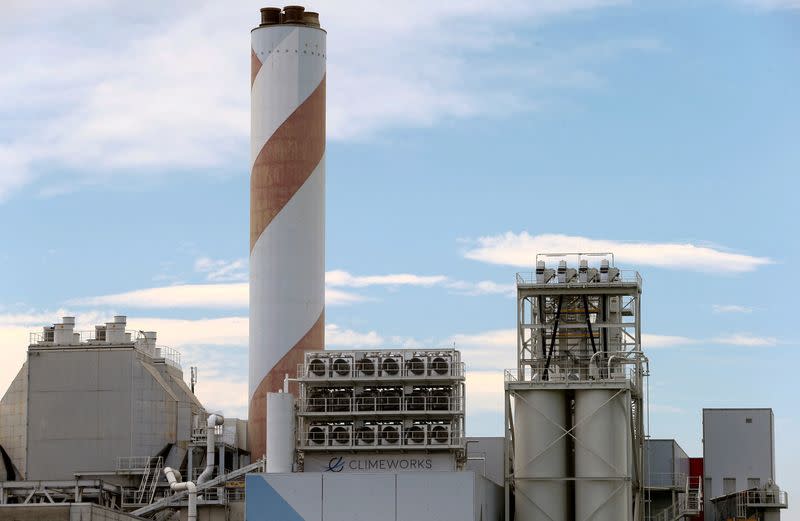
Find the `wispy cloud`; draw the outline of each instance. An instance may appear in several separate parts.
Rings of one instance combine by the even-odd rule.
[[[673,335],[664,335],[643,333],[641,341],[643,349],[660,348],[675,347],[689,345],[698,343],[698,340],[683,336]]]
[[[207,309],[243,309],[249,306],[249,285],[245,282],[222,282],[218,283],[185,284],[139,289],[113,294],[83,297],[69,300],[67,305],[89,307],[108,306],[122,308],[184,308]],[[442,287],[460,294],[473,296],[496,294],[511,294],[514,287],[489,281],[470,282],[451,279],[442,275],[418,275],[406,273],[362,276],[354,275],[342,270],[326,272],[326,306],[348,305],[372,300],[366,296],[341,289],[346,288],[364,288],[378,286],[394,287],[399,286]],[[195,261],[195,270],[206,275],[209,280],[238,280],[247,278],[246,262],[239,260],[216,260],[203,257]]]
[[[724,345],[754,347],[759,347],[774,346],[779,344],[779,340],[777,338],[768,336],[759,336],[748,333],[734,333],[732,334],[714,337],[712,340],[713,343]]]
[[[440,275],[425,276],[406,273],[382,275],[377,275],[357,276],[341,270],[326,271],[325,281],[327,286],[342,287],[350,287],[359,288],[371,286],[417,286],[428,287],[440,284],[448,279],[444,276]]]
[[[74,306],[107,306],[121,308],[184,308],[207,309],[246,309],[249,305],[249,283],[221,283],[219,284],[188,284],[149,288],[113,294],[78,298],[70,300],[68,304]],[[343,291],[328,288],[326,292],[326,305],[345,305],[363,301],[366,297]]]
[[[692,270],[705,272],[732,273],[748,272],[774,262],[769,258],[725,251],[715,247],[686,243],[631,242],[555,234],[530,235],[527,231],[519,233],[510,232],[477,238],[465,253],[465,258],[495,264],[529,268],[534,267],[536,254],[555,252],[613,252],[617,263],[642,266],[652,266],[662,268]]]
[[[143,176],[186,175],[219,175],[230,162],[242,162],[249,129],[249,90],[242,87],[249,76],[248,29],[257,24],[259,3],[249,1],[230,4],[210,1],[132,4],[119,1],[70,0],[54,6],[37,0],[13,3],[0,22],[5,37],[0,44],[0,54],[9,58],[7,68],[15,72],[0,79],[0,118],[9,123],[0,134],[0,198],[6,197],[40,175],[44,193],[66,193],[82,185]],[[626,3],[620,0],[507,1],[501,5],[489,0],[475,0],[453,7],[450,3],[409,0],[378,24],[366,13],[372,5],[361,0],[340,0],[335,6],[316,0],[307,5],[320,12],[329,37],[328,77],[331,88],[328,94],[328,132],[333,140],[365,140],[392,128],[429,127],[448,120],[512,114],[540,107],[545,89],[558,85],[560,97],[568,89],[588,89],[602,82],[601,65],[611,57],[654,49],[647,39],[634,34],[628,41],[586,42],[575,49],[540,49],[514,57],[514,68],[499,50],[532,45],[514,38],[514,31],[575,13]],[[518,70],[534,71],[523,79]],[[103,42],[115,41],[113,48]]]
[[[213,259],[206,257],[200,257],[195,261],[194,268],[196,272],[205,274],[207,280],[211,282],[227,282],[244,281],[248,279],[248,264],[247,259],[236,259],[229,261],[227,260]]]
[[[727,313],[750,313],[755,309],[752,307],[740,305],[728,304],[725,305],[717,304],[712,305],[712,309],[714,313],[722,314]]]

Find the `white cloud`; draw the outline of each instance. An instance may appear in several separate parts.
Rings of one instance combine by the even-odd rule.
[[[119,1],[73,0],[52,5],[36,0],[6,6],[0,28],[5,36],[0,43],[0,54],[8,57],[7,68],[15,73],[0,77],[0,117],[11,123],[0,134],[0,165],[9,175],[0,182],[0,198],[42,175],[41,193],[54,194],[72,191],[82,183],[108,183],[110,179],[166,175],[167,171],[193,175],[228,170],[227,164],[243,164],[249,130],[249,31],[258,21],[260,2],[221,3],[209,1],[131,4]],[[505,49],[531,46],[514,38],[514,31],[561,16],[626,2],[616,0],[508,1],[472,0],[458,4],[410,0],[375,23],[374,3],[363,0],[339,0],[336,5],[316,0],[307,5],[319,11],[328,33],[328,96],[328,132],[333,140],[363,140],[394,127],[428,127],[445,120],[510,114],[539,106],[543,88],[558,86],[560,97],[567,88],[590,88],[602,80],[595,70],[600,63],[624,52],[653,50],[644,39],[581,46],[579,50],[541,48],[524,62],[516,53],[513,67],[504,61]]]
[[[326,324],[325,331],[325,336],[326,344],[338,348],[359,348],[364,347],[368,348],[379,347],[383,345],[384,341],[383,337],[373,330],[365,333],[356,331],[349,329],[343,329],[335,324]]]
[[[247,259],[235,259],[231,261],[214,259],[206,257],[200,257],[195,262],[194,268],[196,272],[202,273],[206,275],[206,280],[213,282],[223,282],[246,281],[248,278],[248,264]]]
[[[380,285],[387,286],[404,286],[402,285],[428,287],[440,284],[446,280],[446,277],[441,275],[425,276],[405,273],[382,275],[355,276],[345,271],[340,270],[326,271],[325,281],[327,286],[357,287],[357,288]]]
[[[655,348],[674,347],[695,344],[699,341],[697,340],[682,336],[672,335],[664,335],[643,333],[641,341],[643,350]]]
[[[469,296],[492,295],[496,294],[509,296],[513,296],[516,291],[516,285],[512,283],[507,284],[503,284],[485,280],[476,282],[470,282],[457,280],[446,283],[446,287],[458,294]]]
[[[774,262],[768,258],[729,252],[717,248],[687,243],[655,243],[592,239],[584,237],[555,234],[532,235],[524,231],[520,233],[511,232],[478,238],[472,248],[465,252],[466,258],[494,264],[507,265],[532,269],[535,264],[536,254],[556,252],[614,252],[616,264],[624,264],[634,266],[647,266],[708,272],[738,273],[751,271]]]
[[[757,347],[774,346],[780,343],[776,337],[762,336],[757,336],[750,333],[735,333],[732,334],[714,337],[711,341],[718,344],[751,347]]]
[[[219,284],[187,284],[143,289],[114,294],[85,297],[69,300],[69,304],[75,306],[112,306],[120,308],[185,308],[208,309],[243,309],[249,307],[249,283],[221,283]],[[326,305],[344,305],[364,301],[364,297],[339,290],[326,289]]]
[[[730,304],[726,305],[715,304],[711,306],[714,313],[751,313],[755,308],[747,306]]]

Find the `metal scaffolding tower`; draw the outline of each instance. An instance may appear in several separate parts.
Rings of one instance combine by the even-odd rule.
[[[522,521],[641,521],[643,517],[644,382],[648,372],[648,362],[641,349],[640,305],[642,282],[639,273],[622,271],[614,267],[613,254],[554,254],[537,256],[535,273],[517,273],[517,367],[505,372],[506,494],[506,519]],[[548,267],[544,259],[553,256],[561,258],[556,266]]]

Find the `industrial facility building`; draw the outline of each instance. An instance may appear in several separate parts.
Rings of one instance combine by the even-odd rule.
[[[516,274],[516,346],[516,366],[504,371],[504,419],[496,437],[469,437],[465,359],[469,353],[450,347],[327,351],[324,347],[326,34],[316,13],[289,6],[262,9],[260,23],[251,33],[251,109],[249,413],[247,421],[206,410],[185,380],[178,352],[157,343],[157,332],[129,331],[125,315],[87,331],[76,331],[73,316],[31,334],[26,360],[0,402],[0,521],[120,521],[148,519],[158,521],[657,521],[774,521],[788,505],[788,495],[775,484],[774,420],[770,409],[703,409],[703,458],[690,458],[673,439],[649,439],[648,380],[651,369],[642,340],[643,277],[636,271],[620,270],[611,253],[541,254],[531,260],[533,271]]]

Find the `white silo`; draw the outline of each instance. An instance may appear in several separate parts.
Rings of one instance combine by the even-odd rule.
[[[641,521],[644,509],[642,453],[644,440],[643,403],[644,379],[647,375],[647,360],[642,351],[640,313],[641,279],[637,272],[622,272],[614,266],[612,254],[591,267],[594,255],[576,253],[577,263],[571,268],[568,260],[574,254],[557,254],[563,259],[550,267],[538,258],[535,272],[517,274],[517,302],[518,324],[517,367],[506,372],[506,430],[508,454],[506,470],[507,519],[511,519],[510,505],[514,505],[514,519],[521,521]]]
[[[575,469],[576,483],[575,500],[576,519],[590,519],[594,521],[615,521],[629,519],[631,506],[631,471],[629,467],[630,435],[630,392],[625,390],[603,389],[576,390],[575,397]]]
[[[261,9],[261,24],[251,32],[251,179],[250,228],[249,439],[252,459],[264,455],[266,440],[266,393],[281,390],[285,373],[294,374],[306,350],[324,348],[325,120],[326,32],[320,28],[318,16],[298,6]]]
[[[568,491],[569,465],[569,446],[565,432],[569,425],[567,395],[561,391],[530,390],[518,392],[515,396],[514,423],[516,427],[514,434],[514,475],[516,483],[516,493],[515,498],[517,519],[536,521],[568,521],[570,510]]]

